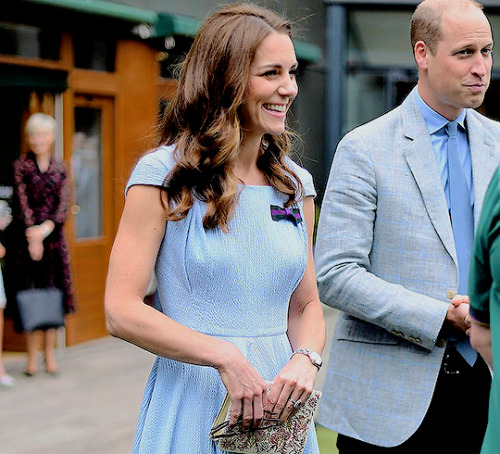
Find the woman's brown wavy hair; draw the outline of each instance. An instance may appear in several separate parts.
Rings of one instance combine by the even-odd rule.
[[[235,208],[242,183],[233,173],[233,167],[239,153],[242,131],[239,114],[240,107],[246,99],[250,67],[257,48],[264,38],[273,32],[284,33],[291,37],[291,25],[280,16],[266,9],[247,3],[237,3],[218,11],[209,17],[200,29],[182,66],[178,87],[175,95],[165,112],[160,128],[160,145],[175,145],[174,157],[176,164],[165,180],[164,200],[167,208],[167,220],[179,220],[184,218],[192,207],[195,197],[206,203],[206,213],[203,219],[204,229],[220,228],[226,232]],[[258,160],[258,167],[266,176],[271,186],[288,196],[286,206],[302,196],[303,190],[301,182],[286,163],[285,158],[291,148],[291,134],[287,129],[282,135],[264,135]]]

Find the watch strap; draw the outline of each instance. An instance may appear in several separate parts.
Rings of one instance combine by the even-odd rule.
[[[305,348],[298,348],[292,353],[292,357],[296,354],[302,354],[308,357],[312,364],[319,370],[321,369],[322,363],[321,357],[318,353],[313,350]],[[315,358],[315,357],[319,358],[319,363]]]

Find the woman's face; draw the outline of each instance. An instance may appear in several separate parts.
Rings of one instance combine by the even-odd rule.
[[[53,131],[49,129],[44,129],[40,128],[32,131],[27,135],[28,144],[32,152],[36,155],[41,155],[50,154],[52,145],[55,139],[55,135]]]
[[[247,98],[240,111],[240,118],[243,129],[245,135],[262,135],[267,134],[278,135],[284,132],[286,115],[289,108],[298,91],[296,79],[297,67],[297,62],[292,42],[289,36],[283,33],[272,32],[257,47],[254,59],[250,67],[248,94]]]

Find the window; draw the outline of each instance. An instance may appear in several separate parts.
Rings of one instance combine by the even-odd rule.
[[[407,68],[415,68],[415,63],[412,54],[409,33],[409,25],[412,11],[384,11],[362,10],[352,10],[349,15],[349,36],[348,63],[350,67],[362,66],[379,67],[395,66]],[[387,39],[390,32],[391,40]]]
[[[61,31],[28,25],[12,24],[4,22],[0,22],[0,54],[12,55],[25,57],[54,60],[60,60]]]
[[[74,44],[75,66],[76,68],[100,71],[115,72],[116,40],[110,37],[89,35],[82,32],[74,33]]]

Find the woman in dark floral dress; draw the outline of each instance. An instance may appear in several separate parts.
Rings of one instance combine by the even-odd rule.
[[[71,281],[68,249],[63,230],[63,225],[66,219],[69,203],[69,184],[64,163],[55,161],[51,153],[57,126],[55,120],[47,115],[39,113],[31,116],[26,123],[26,135],[31,152],[14,163],[14,181],[13,220],[10,231],[5,272],[5,280],[8,302],[8,312],[14,315],[17,329],[21,331],[22,327],[15,304],[15,295],[17,291],[33,288],[57,288],[63,290],[64,296],[63,301],[65,313],[74,312],[74,302]],[[54,353],[56,341],[56,326],[43,331],[46,372],[53,374],[57,373],[57,366]],[[27,336],[28,358],[25,374],[32,377],[37,371],[37,332],[28,332]]]

